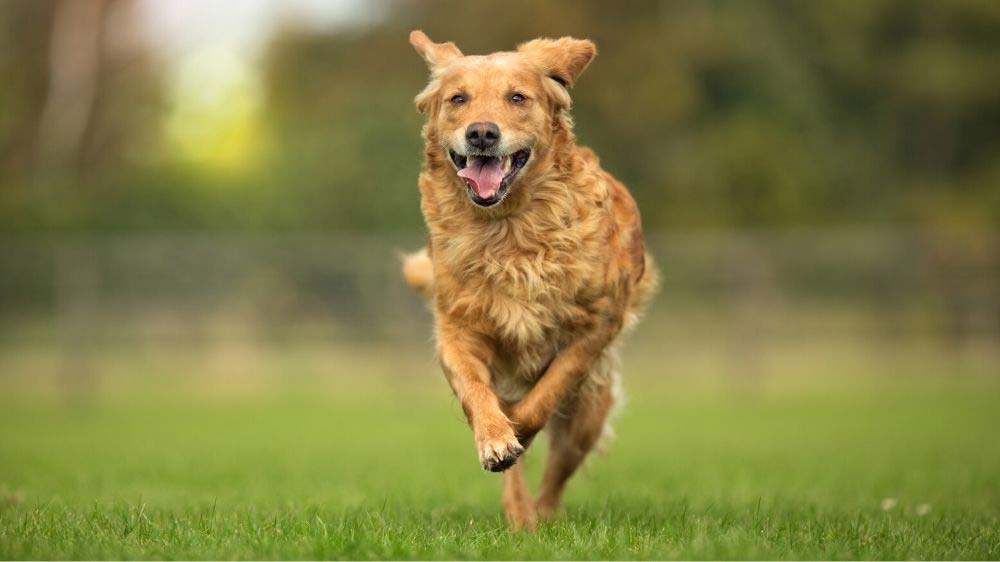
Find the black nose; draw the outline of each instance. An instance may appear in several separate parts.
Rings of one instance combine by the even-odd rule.
[[[477,122],[469,125],[466,132],[466,138],[469,145],[479,149],[486,149],[491,148],[497,144],[500,138],[500,132],[499,128],[495,123],[489,122]]]

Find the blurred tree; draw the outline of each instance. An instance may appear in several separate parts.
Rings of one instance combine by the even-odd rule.
[[[128,190],[134,190],[149,175],[148,156],[152,141],[159,136],[162,83],[151,60],[148,46],[135,38],[134,0],[101,0],[87,3],[67,0],[40,0],[32,2],[6,2],[0,5],[0,22],[6,29],[0,38],[0,71],[10,82],[0,90],[0,168],[4,171],[1,181],[0,218],[7,229],[80,228],[121,222],[122,215],[107,216],[106,197],[120,197]]]
[[[58,0],[55,4],[50,33],[47,91],[39,125],[37,166],[39,174],[58,174],[77,165],[85,132],[90,124],[97,94],[97,88],[101,75],[101,40],[106,22],[108,0],[92,0],[88,2],[78,2],[74,0]]]
[[[0,180],[10,184],[9,189],[26,181],[25,175],[34,161],[34,150],[48,79],[47,72],[48,30],[53,14],[54,2],[5,2],[0,5],[0,72],[4,83],[0,90],[0,173]]]
[[[453,40],[468,53],[491,52],[537,36],[573,35],[594,38],[602,52],[574,92],[578,133],[637,194],[648,228],[780,226],[846,223],[999,224],[1000,214],[1000,3],[989,0],[927,1],[882,0],[805,3],[782,0],[710,3],[637,1],[624,5],[590,0],[512,1],[502,6],[454,1],[394,3],[379,24],[331,32],[293,26],[281,27],[261,59],[263,132],[268,150],[249,175],[225,178],[151,149],[163,134],[165,81],[140,47],[126,58],[103,55],[91,119],[81,140],[81,175],[73,180],[71,204],[27,197],[45,92],[53,90],[47,72],[56,1],[1,3],[0,69],[11,79],[0,91],[0,165],[4,172],[0,213],[8,227],[49,228],[55,225],[126,228],[294,228],[384,231],[420,229],[415,179],[420,161],[419,118],[410,101],[426,80],[425,68],[405,41],[408,29],[423,28],[436,39]],[[112,28],[135,22],[105,17]]]
[[[358,228],[412,226],[415,220],[416,119],[400,110],[421,85],[422,69],[403,39],[408,28],[423,27],[435,38],[454,40],[468,53],[507,49],[532,36],[569,34],[594,38],[602,53],[574,93],[579,134],[635,192],[652,227],[726,225],[736,226],[943,220],[954,212],[979,223],[998,220],[995,188],[1000,74],[1000,42],[993,33],[1000,11],[995,2],[916,3],[887,0],[810,4],[782,1],[714,4],[642,2],[623,7],[600,2],[557,2],[515,2],[504,9],[460,2],[404,3],[387,24],[367,32],[330,37],[289,31],[274,44],[267,66],[275,126],[298,178],[324,177],[311,196],[326,202],[335,224]],[[458,25],[457,21],[490,22],[486,25]]]

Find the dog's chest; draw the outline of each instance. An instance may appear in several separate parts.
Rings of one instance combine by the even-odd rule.
[[[559,343],[554,340],[554,334],[567,331],[581,313],[577,298],[582,282],[578,277],[572,264],[544,252],[532,253],[523,252],[500,259],[485,260],[478,274],[480,287],[479,296],[485,305],[484,318],[490,325],[489,333],[504,347],[510,347],[521,353],[531,353],[537,348],[545,349]]]
[[[483,304],[482,314],[478,316],[482,330],[494,341],[496,354],[491,368],[496,389],[503,399],[518,400],[537,380],[561,348],[571,341],[582,323],[588,316],[584,306],[579,301],[581,280],[576,278],[571,265],[523,255],[484,268],[480,281],[479,302]]]
[[[433,251],[441,267],[438,273],[439,311],[488,339],[495,353],[491,368],[498,393],[504,398],[515,399],[534,384],[559,350],[572,341],[591,320],[587,303],[596,293],[603,271],[602,249],[585,221],[581,228],[568,229],[562,222],[542,229],[540,220],[526,219],[516,223],[492,225],[475,238],[459,235],[445,236],[443,232],[433,238]]]

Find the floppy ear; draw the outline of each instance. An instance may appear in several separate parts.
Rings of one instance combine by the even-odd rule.
[[[425,89],[416,96],[415,101],[419,113],[426,113],[435,106],[434,100],[440,83],[439,78],[440,74],[439,69],[454,60],[463,56],[461,52],[453,42],[442,43],[434,43],[422,30],[414,30],[410,32],[409,41],[414,48],[426,61],[431,71],[431,80]]]
[[[433,70],[438,67],[445,65],[453,60],[462,56],[462,53],[453,42],[441,43],[434,43],[422,30],[415,30],[410,32],[409,41],[414,48],[425,60],[430,68]]]
[[[537,39],[518,45],[518,51],[534,59],[545,74],[566,88],[572,87],[581,73],[585,70],[597,52],[595,44],[588,40],[582,40],[569,37],[564,37],[559,39]]]

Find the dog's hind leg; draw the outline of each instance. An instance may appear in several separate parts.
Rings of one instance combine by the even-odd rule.
[[[503,473],[503,487],[502,502],[505,515],[511,526],[515,529],[521,529],[534,530],[536,522],[536,510],[534,502],[525,480],[523,472],[523,456],[516,463]]]
[[[539,518],[549,519],[558,513],[561,507],[563,492],[568,481],[597,443],[604,432],[607,419],[615,400],[614,382],[609,378],[603,377],[586,381],[580,391],[566,401],[550,419],[547,428],[549,433],[550,449],[537,504]]]

